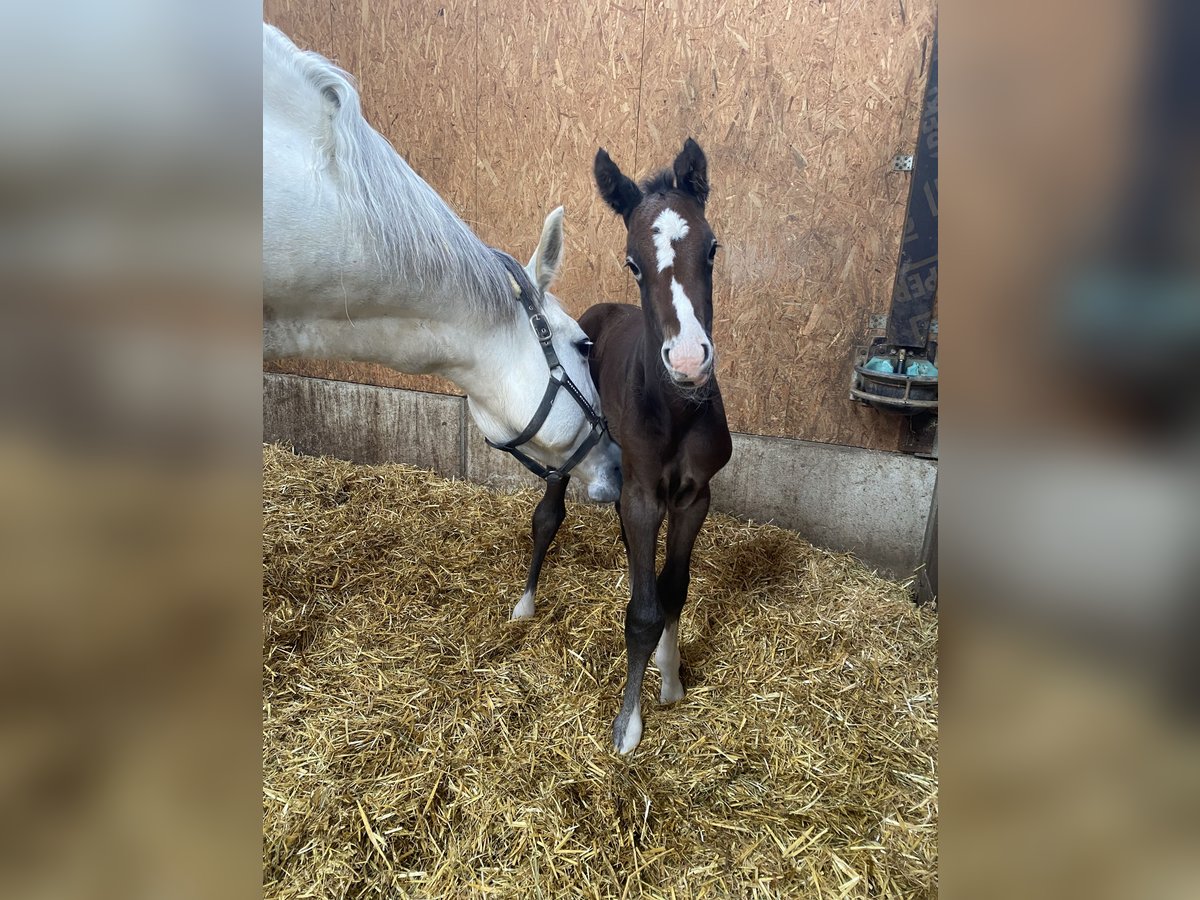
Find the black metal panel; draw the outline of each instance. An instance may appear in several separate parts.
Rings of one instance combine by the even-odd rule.
[[[923,349],[928,341],[938,273],[938,64],[937,33],[935,28],[932,47],[928,80],[923,104],[918,144],[915,155],[906,214],[906,223],[888,320],[887,343],[897,347]]]
[[[938,486],[936,480],[929,518],[921,556],[922,564],[917,571],[916,594],[917,601],[919,605],[937,604],[938,600]]]

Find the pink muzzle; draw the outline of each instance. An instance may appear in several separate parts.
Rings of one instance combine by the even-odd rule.
[[[673,376],[678,380],[700,383],[707,379],[711,369],[712,352],[708,345],[692,341],[677,344],[664,352],[664,360]]]

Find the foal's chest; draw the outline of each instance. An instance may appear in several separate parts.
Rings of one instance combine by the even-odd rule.
[[[728,459],[728,452],[723,452],[719,434],[714,436],[710,423],[702,422],[698,426],[664,435],[654,459],[657,478],[655,485],[657,496],[674,506],[687,505],[696,494],[723,466]]]

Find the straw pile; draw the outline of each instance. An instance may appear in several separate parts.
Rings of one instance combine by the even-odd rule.
[[[517,624],[507,618],[521,591],[531,546],[529,520],[539,492],[502,495],[403,466],[364,467],[267,446],[264,450],[264,879],[266,897],[904,897],[936,894],[937,775],[936,619],[913,606],[902,586],[875,576],[851,557],[817,550],[792,532],[711,515],[698,542],[680,640],[687,697],[671,708],[657,707],[658,674],[651,664],[643,697],[646,734],[634,755],[618,758],[608,745],[624,676],[622,621],[627,592],[624,555],[613,509],[574,505],[544,568],[536,618]]]

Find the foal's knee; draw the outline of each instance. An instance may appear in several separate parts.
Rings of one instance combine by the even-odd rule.
[[[665,623],[665,616],[658,604],[648,605],[631,603],[627,609],[625,621],[625,634],[627,647],[638,652],[644,652],[648,656],[660,639]]]

